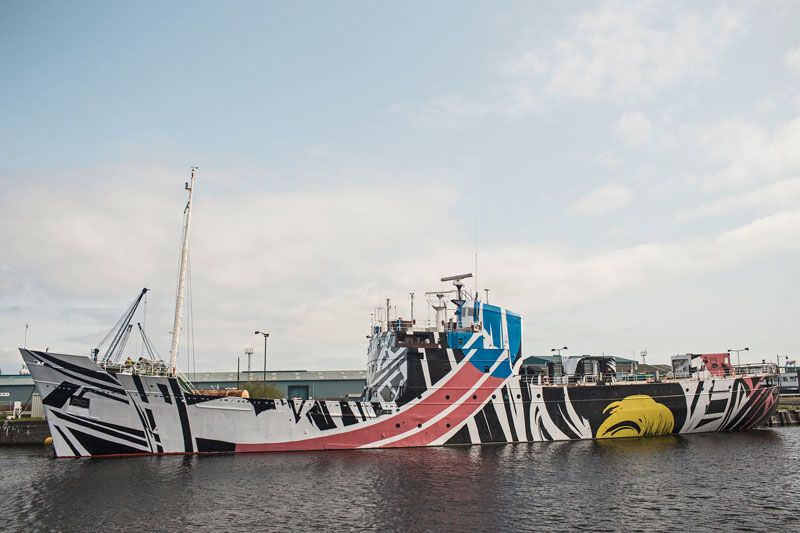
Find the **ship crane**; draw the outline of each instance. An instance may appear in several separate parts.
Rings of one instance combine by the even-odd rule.
[[[137,325],[143,341],[143,344],[149,355],[151,360],[156,361],[156,360],[163,361],[161,356],[152,344],[149,338],[145,333],[141,323],[137,323]]]
[[[133,326],[132,324],[128,324],[126,328],[125,332],[122,337],[114,352],[109,355],[107,359],[103,360],[106,362],[118,362],[124,352],[126,346],[130,336]]]
[[[108,363],[113,355],[117,350],[121,343],[123,347],[118,349],[120,354],[124,346],[130,333],[130,322],[139,304],[149,289],[143,288],[141,292],[114,326],[106,335],[92,352],[94,361],[97,362],[99,352],[108,340],[111,335],[114,334],[108,348],[102,358],[102,363]]]

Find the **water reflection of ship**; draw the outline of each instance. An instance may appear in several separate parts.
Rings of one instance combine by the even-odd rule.
[[[680,435],[669,434],[645,438],[609,439],[599,439],[593,442],[593,451],[606,455],[615,456],[645,455],[665,452],[680,446],[685,443]]]

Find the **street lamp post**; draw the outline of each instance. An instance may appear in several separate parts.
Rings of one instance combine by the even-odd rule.
[[[561,348],[553,348],[552,347],[551,352],[557,352],[557,355],[560,356],[561,354],[561,350],[565,350],[568,348],[565,346]]]
[[[256,331],[255,334],[257,335],[261,334],[264,338],[264,369],[263,378],[264,384],[266,387],[266,372],[267,350],[267,338],[269,337],[269,333],[262,332],[260,331]]]
[[[740,352],[743,351],[749,351],[749,347],[744,347],[746,348],[738,349],[729,349],[726,351],[730,354],[732,352],[736,352],[737,354],[737,366],[741,366],[740,359]]]

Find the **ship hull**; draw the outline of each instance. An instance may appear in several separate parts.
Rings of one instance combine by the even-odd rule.
[[[515,375],[498,377],[463,360],[441,381],[406,403],[285,399],[272,400],[203,396],[185,393],[176,378],[108,373],[86,357],[20,350],[43,401],[57,457],[133,455],[142,454],[248,452],[353,449],[480,444],[606,438],[746,430],[763,423],[778,406],[778,383],[774,376],[723,377],[711,379],[600,385],[538,385]]]

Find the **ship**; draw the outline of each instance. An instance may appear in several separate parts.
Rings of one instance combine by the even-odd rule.
[[[71,355],[19,348],[43,403],[56,457],[71,457],[334,450],[467,445],[598,439],[748,430],[764,423],[778,407],[779,385],[775,364],[731,366],[728,354],[693,354],[673,356],[671,372],[646,376],[618,371],[614,356],[558,356],[540,372],[523,365],[523,317],[511,310],[483,301],[465,289],[466,274],[440,278],[441,283],[452,282],[452,289],[427,292],[436,320],[423,322],[390,317],[391,305],[375,316],[368,335],[367,370],[364,392],[359,399],[251,398],[239,391],[224,393],[197,390],[180,372],[176,365],[194,179],[193,169],[184,223],[184,239],[171,352],[169,364],[155,357],[117,363],[107,357]],[[118,344],[124,338],[123,327],[113,341]]]

